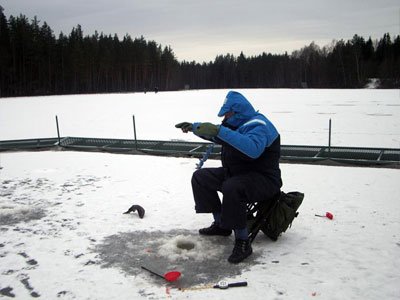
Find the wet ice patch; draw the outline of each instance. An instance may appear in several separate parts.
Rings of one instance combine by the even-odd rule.
[[[185,230],[172,230],[165,232],[136,231],[115,234],[107,237],[92,250],[98,254],[99,263],[105,268],[118,268],[128,275],[141,276],[157,284],[164,285],[165,281],[146,272],[140,266],[144,266],[160,274],[164,274],[169,271],[175,270],[181,272],[182,276],[173,284],[183,288],[201,284],[210,284],[226,278],[238,276],[244,271],[257,263],[256,259],[257,255],[253,255],[244,262],[236,265],[229,263],[227,259],[233,248],[233,237],[207,237],[201,236],[196,232]]]
[[[38,220],[46,216],[45,210],[40,208],[28,208],[20,206],[14,206],[6,205],[0,207],[0,225],[9,225],[16,224],[22,222],[27,222],[33,220]]]
[[[24,222],[41,219],[48,214],[53,215],[59,212],[59,210],[53,211],[52,207],[60,205],[73,198],[77,207],[83,206],[82,197],[87,195],[91,192],[95,192],[98,187],[94,185],[101,179],[94,176],[84,176],[78,175],[59,183],[47,178],[11,178],[5,179],[0,182],[0,225],[12,225]],[[40,173],[47,172],[53,172],[53,169],[39,169]],[[63,221],[69,221],[64,218]]]

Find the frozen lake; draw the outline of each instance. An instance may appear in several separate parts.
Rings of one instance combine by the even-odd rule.
[[[58,151],[0,153],[0,297],[22,299],[185,299],[399,299],[400,201],[400,169],[363,168],[282,164],[283,191],[303,191],[305,198],[292,227],[274,243],[260,232],[253,244],[254,254],[237,266],[225,261],[233,246],[233,236],[221,239],[199,237],[197,229],[211,224],[211,215],[195,215],[190,180],[198,159]],[[0,99],[0,140],[56,136],[55,115],[60,119],[61,135],[94,137],[133,138],[132,115],[136,116],[139,139],[182,140],[200,140],[191,134],[184,135],[173,126],[180,121],[221,121],[216,116],[227,90],[162,93],[60,96],[8,99]],[[400,102],[398,90],[242,90],[256,108],[267,115],[278,127],[284,144],[327,144],[329,118],[333,123],[332,143],[336,145],[398,148],[400,139]],[[141,270],[142,264],[162,273],[176,268],[183,276],[171,285]],[[248,287],[219,290],[208,287],[223,279],[229,282],[248,281]],[[133,204],[140,204],[147,211],[141,220],[137,214],[122,215]],[[194,246],[190,253],[177,248],[177,242],[190,241]],[[314,216],[328,211],[334,214],[333,220]],[[217,167],[221,162],[209,159],[204,167]]]
[[[53,96],[25,98],[8,98],[0,99],[0,140],[48,137],[57,137],[55,114],[59,117],[61,136],[101,137],[133,139],[132,115],[135,115],[138,139],[175,140],[188,140],[199,141],[197,137],[183,134],[173,126],[180,121],[208,121],[217,123],[221,121],[216,115],[228,90],[202,90],[194,91],[148,93],[86,95]],[[400,148],[400,90],[374,90],[368,89],[348,90],[251,89],[250,90],[240,90],[251,102],[255,108],[272,120],[280,132],[282,144],[289,145],[328,145],[329,118],[332,120],[332,146],[379,147]]]

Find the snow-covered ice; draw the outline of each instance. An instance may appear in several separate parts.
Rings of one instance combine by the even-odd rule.
[[[210,215],[195,215],[190,182],[197,159],[57,151],[0,153],[0,297],[59,299],[234,299],[399,299],[400,208],[399,195],[400,169],[339,167],[287,164],[281,164],[284,183],[283,191],[304,191],[305,198],[292,227],[273,243],[260,232],[253,244],[254,254],[244,263],[233,265],[225,261],[233,245],[233,238],[207,238],[198,236],[197,229],[211,222]],[[227,90],[146,94],[96,95],[0,99],[0,140],[22,138],[55,136],[54,114],[59,116],[63,135],[130,138],[133,133],[131,115],[135,114],[140,139],[198,139],[178,132],[172,125],[180,121],[202,120],[219,121],[215,116]],[[244,94],[254,99],[255,107],[273,119],[281,133],[285,144],[326,144],[328,119],[332,118],[334,126],[333,145],[400,147],[400,99],[398,90],[246,90]],[[178,269],[183,275],[176,283],[168,283],[142,270],[141,264],[162,272]],[[247,281],[248,287],[219,290],[208,287],[223,279],[230,282]],[[122,215],[133,204],[140,204],[147,211],[141,220],[136,213]],[[327,211],[333,213],[334,220],[314,216]],[[177,246],[183,242],[194,244],[194,248],[188,251]],[[217,160],[208,160],[204,166],[220,166]]]
[[[0,99],[0,140],[46,137],[57,137],[55,114],[59,119],[61,136],[71,136],[121,138],[134,138],[132,116],[135,115],[138,139],[174,140],[199,140],[193,135],[183,135],[173,126],[180,121],[201,121],[220,122],[217,113],[228,90],[194,90],[192,91],[151,93],[50,96],[46,97],[10,98]],[[372,89],[346,90],[252,89],[239,91],[249,98],[255,108],[271,119],[281,132],[282,145],[328,145],[329,118],[332,120],[332,146],[380,147],[400,148],[400,90],[376,90]]]

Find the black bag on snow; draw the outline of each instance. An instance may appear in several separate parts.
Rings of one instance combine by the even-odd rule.
[[[281,234],[281,233],[286,231],[288,227],[290,227],[295,217],[297,217],[298,213],[297,211],[301,204],[304,198],[304,194],[300,192],[291,192],[287,193],[281,192],[280,196],[276,202],[273,206],[271,211],[268,212],[268,216],[265,221],[260,228],[271,240],[276,241]]]

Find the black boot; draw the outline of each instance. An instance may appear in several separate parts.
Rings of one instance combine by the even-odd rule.
[[[232,232],[232,230],[230,229],[224,229],[220,227],[217,223],[213,222],[210,227],[200,229],[199,232],[202,235],[210,235],[229,236]]]
[[[234,247],[231,255],[229,256],[228,261],[231,263],[239,263],[252,254],[252,249],[251,244],[249,239],[245,240],[237,239],[236,238]]]

